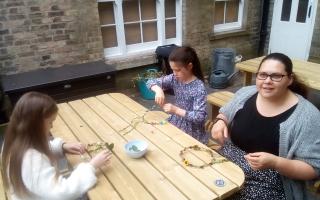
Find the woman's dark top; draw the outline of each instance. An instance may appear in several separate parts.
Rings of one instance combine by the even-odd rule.
[[[260,114],[257,109],[256,105],[257,93],[247,100],[247,101],[244,105],[244,107],[237,112],[231,124],[231,139],[234,144],[244,151],[248,153],[257,152],[266,152],[271,153],[275,155],[279,155],[279,132],[280,124],[288,118],[296,108],[296,105],[293,106],[286,111],[278,115],[271,117],[265,117]]]

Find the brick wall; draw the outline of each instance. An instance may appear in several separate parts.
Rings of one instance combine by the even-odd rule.
[[[6,74],[27,71],[40,68],[53,67],[58,67],[64,64],[74,64],[98,60],[104,58],[97,6],[96,0],[85,1],[63,0],[44,0],[40,1],[32,0],[0,0],[0,74]],[[258,56],[258,52],[260,36],[261,5],[262,1],[250,0],[247,1],[247,9],[246,24],[242,32],[216,37],[212,31],[213,21],[212,23],[213,7],[212,0],[202,0],[201,4],[193,0],[183,1],[183,14],[182,18],[183,34],[182,38],[183,44],[188,44],[195,48],[199,55],[204,70],[208,72],[212,64],[212,52],[214,48],[225,47],[233,48],[246,59]],[[142,55],[134,55],[130,57],[115,59],[106,59],[107,63],[115,64],[118,70],[151,64],[156,62],[153,50]],[[320,18],[317,16],[314,32],[310,53],[310,60],[320,60]],[[264,53],[267,52],[271,27],[274,0],[270,0],[268,27],[268,34],[265,44]],[[317,15],[319,17],[320,9],[320,4],[319,2]]]
[[[40,68],[53,67],[57,67],[66,64],[74,64],[98,60],[103,58],[103,51],[101,34],[99,24],[99,18],[96,0],[83,1],[65,0],[3,0],[0,3],[0,74],[6,74],[27,71]]]
[[[202,0],[201,4],[196,1],[190,0],[186,0],[183,6],[183,43],[190,45],[195,48],[200,58],[202,66],[207,73],[212,63],[212,52],[214,48],[222,48],[226,47],[235,49],[237,53],[242,55],[244,59],[252,58],[257,56],[260,36],[259,34],[260,30],[261,10],[261,1],[251,0],[247,0],[247,16],[245,21],[246,25],[242,31],[238,31],[231,34],[221,35],[217,38],[212,31],[213,23],[213,0]]]

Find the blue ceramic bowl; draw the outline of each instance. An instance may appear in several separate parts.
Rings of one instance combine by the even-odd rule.
[[[133,141],[129,141],[126,145],[125,143],[125,150],[127,155],[132,158],[139,158],[143,156],[147,151],[148,143],[142,140],[131,140]]]

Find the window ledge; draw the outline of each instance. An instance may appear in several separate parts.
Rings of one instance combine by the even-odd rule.
[[[239,29],[237,30],[227,31],[216,33],[210,33],[209,37],[211,41],[212,40],[216,40],[223,39],[231,37],[236,37],[249,35],[249,32],[243,29]]]
[[[146,50],[148,51],[144,51],[128,54],[124,56],[119,56],[105,57],[105,63],[115,65],[117,70],[127,69],[130,68],[134,68],[138,66],[153,64],[157,62],[155,52],[155,50]]]

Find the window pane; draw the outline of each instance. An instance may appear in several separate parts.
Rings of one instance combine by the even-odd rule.
[[[165,18],[174,17],[176,17],[176,13],[175,0],[165,0]]]
[[[98,7],[100,22],[101,25],[114,24],[115,24],[113,8],[113,2],[106,2],[104,3],[98,3]]]
[[[214,23],[215,25],[219,24],[223,24],[224,22],[224,12],[225,2],[215,2],[214,18]]]
[[[139,13],[138,0],[127,0],[123,1],[123,14],[124,22],[129,22],[138,21],[140,20],[139,15]]]
[[[165,23],[165,29],[166,35],[166,39],[172,38],[176,38],[176,20],[174,19],[169,19],[171,20],[166,20]]]
[[[108,27],[102,27],[101,30],[102,32],[103,46],[105,48],[115,47],[118,46],[117,41],[116,31],[116,27],[115,26],[112,26]]]
[[[129,45],[127,44],[132,44],[141,43],[140,25],[139,23],[138,23],[134,24],[125,24],[124,29],[125,27],[125,34],[126,44]]]
[[[235,0],[233,1],[227,1],[226,4],[226,21],[225,23],[237,22],[238,20],[239,1],[240,0]]]
[[[155,19],[156,19],[156,1],[154,0],[141,0],[141,16],[142,20]]]
[[[281,21],[289,21],[290,19],[291,10],[292,0],[283,0],[282,10],[281,17]]]
[[[308,9],[308,0],[299,0],[298,10],[297,15],[296,21],[298,22],[305,23]]]
[[[156,22],[145,22],[147,23],[142,23],[143,35],[143,42],[157,41],[157,26]]]

